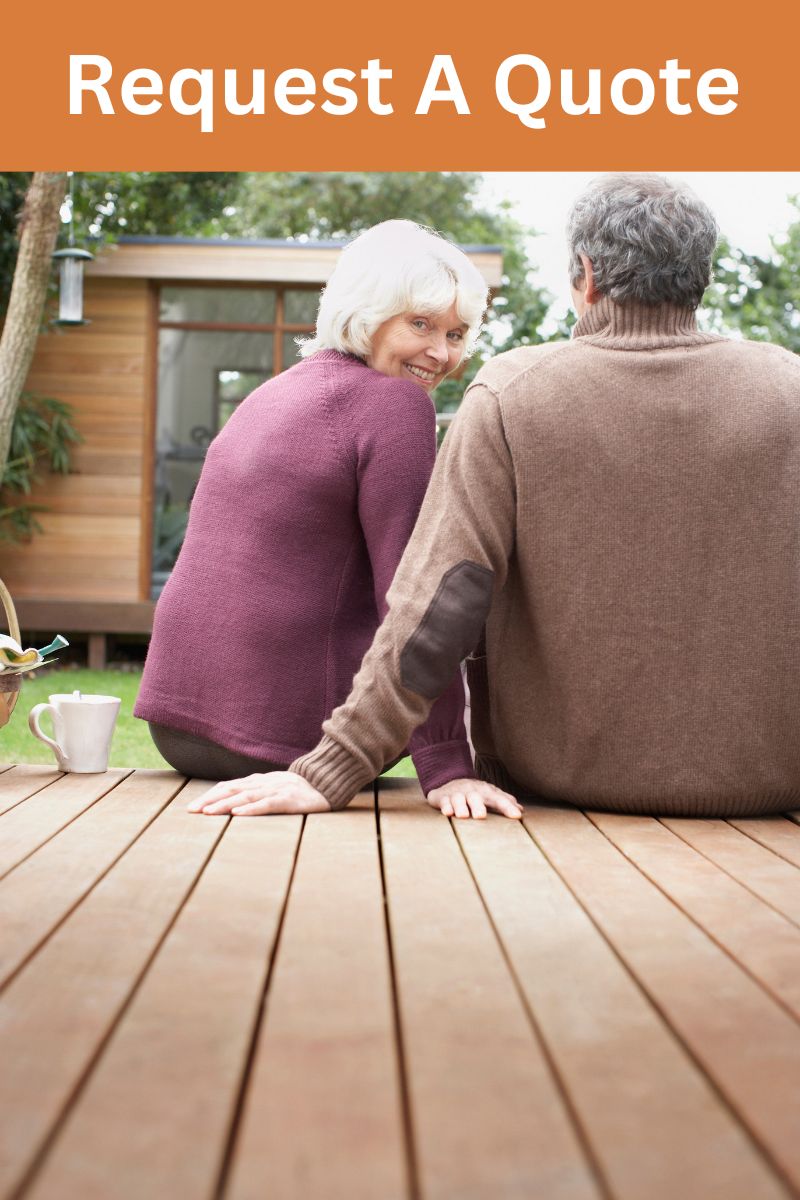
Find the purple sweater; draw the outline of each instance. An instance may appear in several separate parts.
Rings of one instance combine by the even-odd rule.
[[[414,524],[435,460],[435,412],[429,396],[413,382],[381,375],[353,356],[322,350],[260,386],[240,406],[211,445],[192,504],[186,536],[179,558],[156,608],[153,634],[134,715],[205,738],[246,755],[286,765],[318,744],[322,723],[347,697],[356,671],[387,608],[385,597]],[[463,688],[458,675],[411,740],[411,753],[425,792],[451,779],[474,774],[463,722]]]

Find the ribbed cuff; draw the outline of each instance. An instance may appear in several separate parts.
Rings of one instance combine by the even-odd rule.
[[[353,798],[373,777],[373,773],[338,743],[325,734],[315,749],[291,763],[288,769],[302,776],[328,800],[332,810],[344,808]]]
[[[433,744],[412,750],[411,756],[423,791],[426,795],[432,790],[458,778],[476,778],[468,743],[463,738],[453,741]]]

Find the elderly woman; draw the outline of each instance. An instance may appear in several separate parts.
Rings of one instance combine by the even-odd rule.
[[[459,365],[476,338],[487,299],[486,283],[466,256],[446,240],[407,221],[388,221],[364,233],[345,249],[321,298],[315,336],[302,347],[303,361],[257,388],[240,406],[209,448],[179,559],[161,597],[135,714],[148,720],[156,747],[178,771],[218,780],[284,767],[317,744],[322,723],[346,697],[363,655],[387,609],[386,594],[416,518],[435,459],[435,410],[429,394]],[[411,743],[412,758],[426,794],[460,779],[472,787],[473,767],[463,723],[463,689],[459,673],[453,671],[447,690]]]
[[[707,207],[684,185],[645,175],[601,177],[576,201],[569,223],[571,280],[578,319],[571,341],[513,350],[486,365],[471,386],[445,443],[411,541],[391,587],[389,613],[364,661],[348,700],[325,725],[323,740],[285,776],[229,783],[197,801],[203,811],[257,813],[341,806],[426,715],[462,654],[475,646],[486,621],[485,654],[469,664],[478,773],[515,793],[594,809],[655,815],[728,817],[780,812],[800,808],[800,677],[796,651],[800,626],[800,358],[777,346],[721,337],[699,329],[694,315],[710,276],[718,227]]]

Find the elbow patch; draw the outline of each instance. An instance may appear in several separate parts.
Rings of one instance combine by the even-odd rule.
[[[476,647],[490,609],[494,574],[489,568],[465,560],[452,567],[443,577],[419,625],[403,649],[400,658],[401,683],[407,689],[429,699],[436,699],[448,686],[460,662]]]

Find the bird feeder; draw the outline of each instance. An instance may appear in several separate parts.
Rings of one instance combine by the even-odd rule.
[[[53,258],[59,262],[60,277],[59,282],[59,314],[56,323],[60,325],[81,325],[87,323],[83,316],[83,291],[84,269],[86,260],[92,260],[94,256],[85,249],[69,246],[54,253]]]

